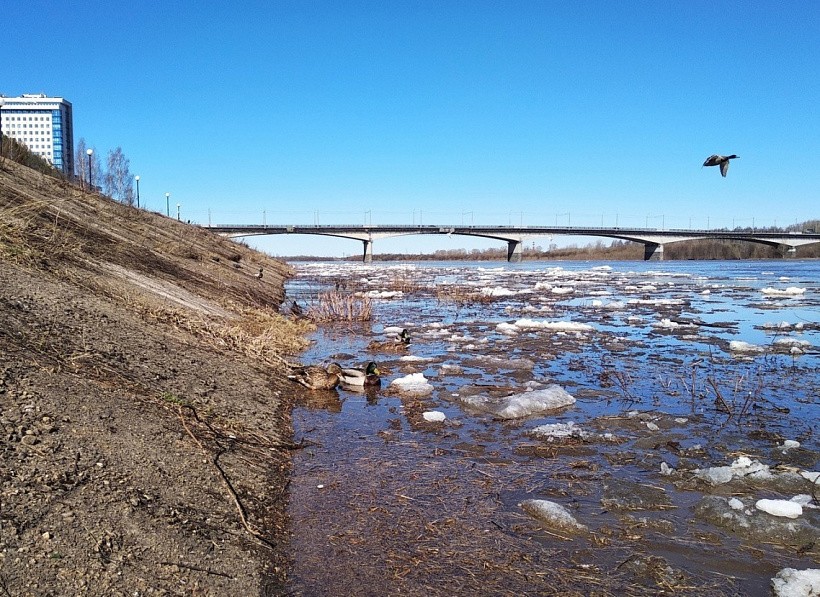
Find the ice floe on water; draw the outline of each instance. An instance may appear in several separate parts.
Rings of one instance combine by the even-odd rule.
[[[382,291],[372,290],[367,292],[363,293],[363,297],[364,296],[371,299],[391,299],[400,298],[405,294],[401,291]]]
[[[551,385],[543,389],[533,390],[501,398],[481,395],[464,396],[458,397],[461,403],[476,410],[489,413],[500,419],[517,419],[539,414],[573,405],[577,400],[559,385]]]
[[[784,568],[778,572],[776,577],[771,582],[775,597],[816,597],[820,595],[820,569],[813,569],[799,570],[791,568]]]
[[[426,411],[421,414],[425,420],[429,422],[443,422],[446,418],[445,412],[437,411]]]
[[[732,340],[734,341],[730,341],[729,346],[730,350],[734,352],[753,353],[759,353],[764,352],[765,349],[763,347],[746,342],[737,340]]]
[[[484,296],[493,297],[503,297],[514,296],[521,293],[521,291],[515,291],[505,287],[485,287],[480,289],[480,293]]]
[[[536,437],[552,441],[556,439],[571,438],[582,439],[586,439],[590,437],[590,433],[574,422],[572,421],[565,423],[553,423],[541,425],[534,428],[529,433]]]
[[[790,518],[797,518],[803,514],[803,509],[801,504],[791,500],[777,499],[760,499],[755,503],[755,507],[759,510],[775,516]]]
[[[391,382],[390,387],[396,388],[399,392],[405,395],[420,396],[430,395],[435,390],[422,373],[414,373],[403,377],[395,379]]]
[[[806,292],[806,288],[794,287],[789,287],[785,289],[778,289],[770,287],[766,287],[768,288],[763,288],[761,292],[765,295],[770,296],[801,296]]]
[[[502,333],[517,333],[521,331],[534,330],[545,330],[557,332],[584,332],[593,331],[594,327],[588,324],[565,321],[541,321],[524,318],[511,323],[499,323],[495,328]]]
[[[663,318],[658,321],[651,324],[653,328],[661,329],[674,330],[685,328],[691,329],[697,327],[697,326],[691,323],[683,323],[672,320],[668,318]]]
[[[773,477],[770,467],[756,460],[752,460],[745,456],[741,456],[734,461],[728,466],[711,467],[704,469],[697,469],[694,471],[696,477],[705,481],[712,485],[719,485],[727,483],[735,479],[747,479],[768,480]]]

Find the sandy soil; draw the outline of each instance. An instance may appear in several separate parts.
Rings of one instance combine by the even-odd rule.
[[[4,160],[0,163],[0,546],[0,595],[263,595],[280,593],[284,577],[285,493],[290,451],[288,408],[291,390],[276,361],[298,334],[274,314],[283,299],[283,282],[290,273],[287,266],[242,246],[180,222],[111,202]],[[247,341],[265,332],[269,346]]]

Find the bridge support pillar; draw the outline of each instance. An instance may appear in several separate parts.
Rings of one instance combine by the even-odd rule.
[[[644,261],[663,261],[663,244],[651,243],[646,243],[644,246]]]
[[[372,240],[363,240],[364,247],[363,258],[363,263],[371,263],[373,260],[372,246],[373,242]]]
[[[796,247],[792,246],[788,246],[788,247],[784,254],[784,257],[788,258],[792,258],[796,257],[797,250]]]
[[[522,262],[522,241],[518,240],[508,240],[508,251],[507,258],[508,262]]]

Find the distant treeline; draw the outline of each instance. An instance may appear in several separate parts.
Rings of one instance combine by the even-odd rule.
[[[750,259],[779,259],[785,257],[782,248],[744,241],[705,239],[664,244],[664,260],[727,260]],[[539,260],[644,260],[644,244],[616,239],[610,242],[599,240],[583,246],[572,245],[560,248],[553,243],[546,249],[536,245],[524,246],[522,252],[523,259],[528,261]],[[507,261],[507,246],[480,250],[452,249],[440,250],[430,253],[374,253],[373,261]],[[812,220],[803,223],[781,228],[736,229],[737,232],[780,232],[820,230],[820,220]],[[820,243],[797,248],[798,258],[820,258]],[[308,256],[293,256],[289,260],[320,260],[327,259]],[[355,255],[332,260],[361,261],[361,256]]]

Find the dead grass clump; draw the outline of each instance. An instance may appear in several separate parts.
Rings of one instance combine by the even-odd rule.
[[[215,347],[232,350],[251,357],[277,369],[288,368],[289,364],[283,356],[295,354],[305,349],[309,343],[305,336],[315,328],[311,322],[301,319],[290,319],[270,309],[247,307],[241,309],[238,318],[230,321],[197,319],[179,310],[155,309],[145,311],[144,315],[152,319],[162,321],[183,329],[209,342]]]
[[[318,322],[351,321],[370,321],[372,317],[372,301],[367,297],[353,295],[336,291],[330,291],[318,294],[318,301],[307,309],[307,317],[312,320]]]
[[[466,288],[455,286],[440,285],[436,287],[436,300],[439,302],[451,302],[459,305],[482,304],[487,304],[494,301],[495,297],[475,292]]]
[[[393,271],[386,283],[385,288],[390,291],[400,291],[404,293],[410,293],[428,290],[428,285],[421,282],[416,272],[409,270]]]

